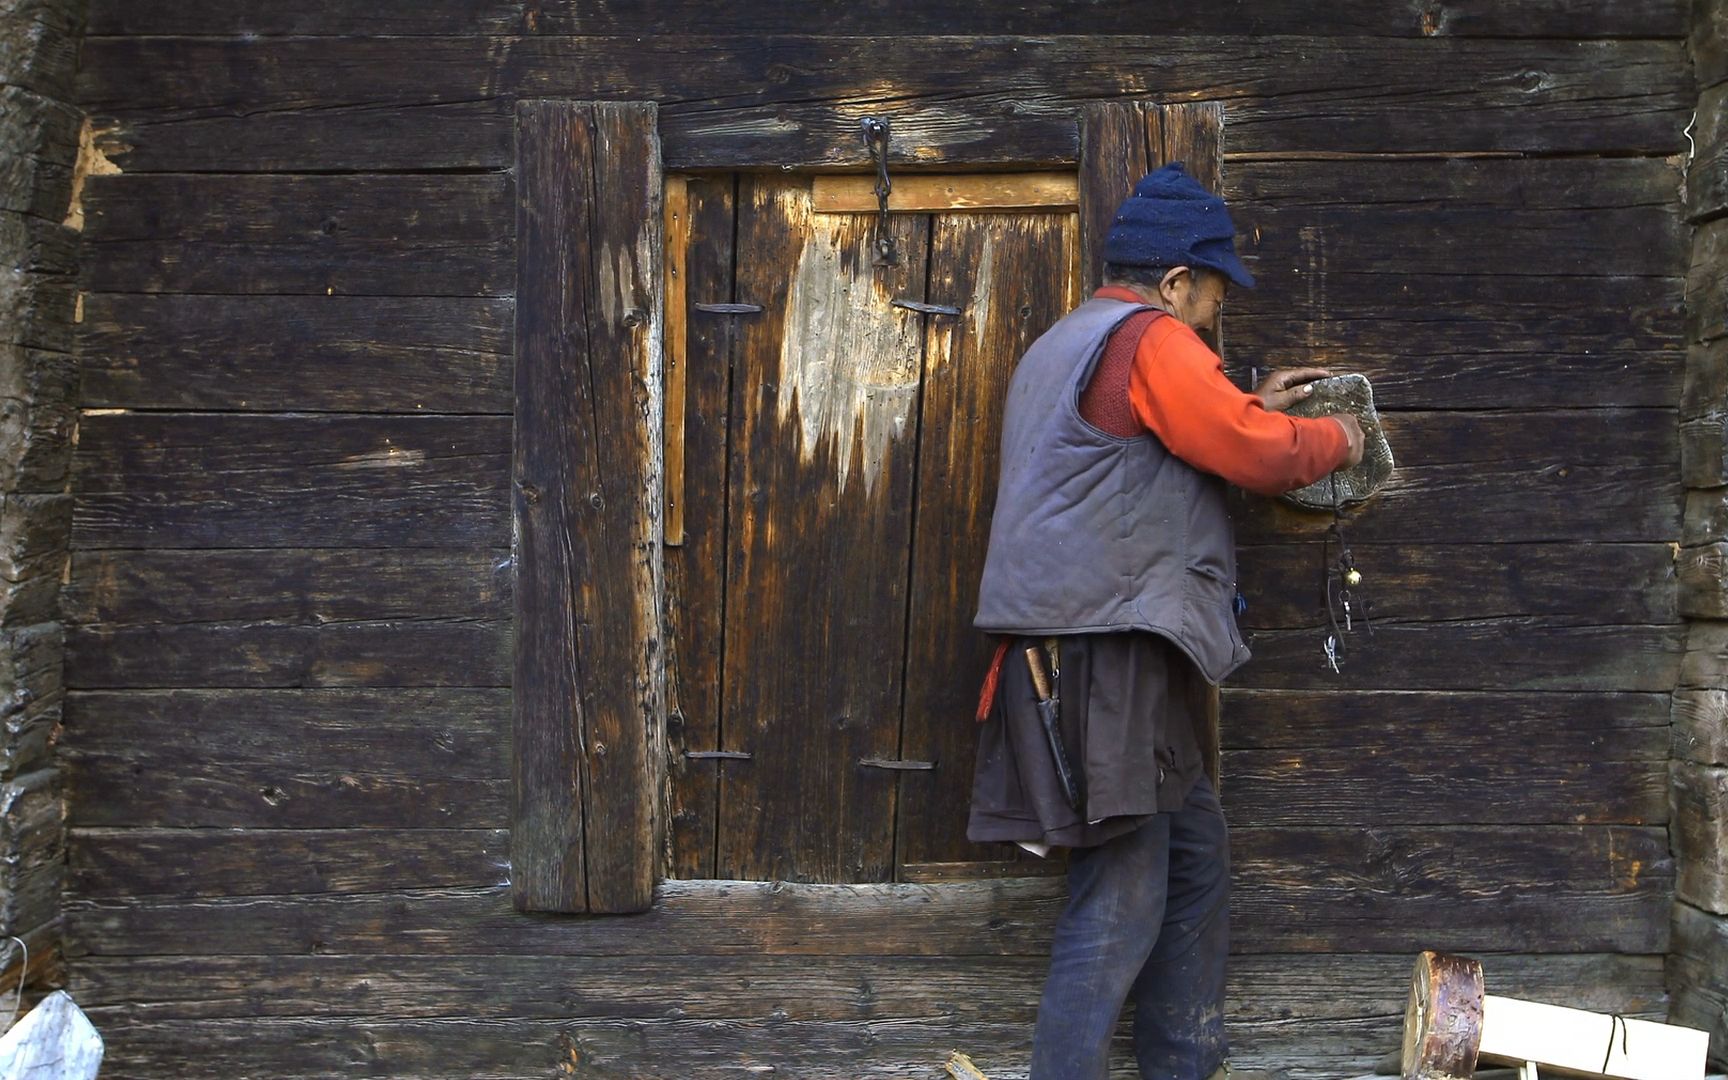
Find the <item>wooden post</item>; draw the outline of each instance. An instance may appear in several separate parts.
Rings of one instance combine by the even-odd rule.
[[[662,174],[654,104],[524,100],[517,105],[517,270],[513,502],[516,548],[512,858],[514,904],[522,910],[628,912],[648,907],[659,866],[664,770],[664,676],[659,605],[662,568],[661,346]]]

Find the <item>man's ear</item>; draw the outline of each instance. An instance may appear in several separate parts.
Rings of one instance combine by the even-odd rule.
[[[1184,266],[1177,266],[1168,270],[1161,280],[1159,287],[1160,295],[1165,296],[1170,300],[1175,300],[1175,290],[1185,277],[1189,280],[1189,287],[1193,286],[1193,273],[1190,267]]]

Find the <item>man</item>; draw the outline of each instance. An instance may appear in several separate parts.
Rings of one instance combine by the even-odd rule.
[[[1298,488],[1361,459],[1363,432],[1350,415],[1302,419],[1283,414],[1322,369],[1276,372],[1249,394],[1227,381],[1219,357],[1196,332],[1215,324],[1229,283],[1252,288],[1253,280],[1234,252],[1234,229],[1223,201],[1186,175],[1178,162],[1142,178],[1118,212],[1105,241],[1105,286],[1031,345],[1011,380],[1005,409],[999,486],[975,624],[1004,638],[987,684],[969,830],[972,840],[1016,842],[1041,853],[1054,844],[1069,847],[1068,901],[1059,918],[1033,1040],[1032,1080],[1093,1080],[1107,1075],[1110,1037],[1127,997],[1134,998],[1134,1053],[1143,1078],[1202,1080],[1230,1072],[1222,1023],[1229,864],[1226,825],[1200,756],[1197,700],[1250,656],[1237,630],[1234,538],[1225,503],[1225,481],[1268,495]],[[1047,658],[1060,704],[1060,740],[1080,797],[1073,801],[1038,713],[1034,667]]]

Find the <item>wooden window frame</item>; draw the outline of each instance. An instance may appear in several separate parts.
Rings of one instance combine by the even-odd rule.
[[[679,184],[666,185],[667,172],[739,165],[663,157],[654,103],[523,99],[516,108],[515,155],[517,253],[512,504],[516,583],[513,669],[511,879],[514,905],[522,911],[620,913],[647,910],[665,863],[668,788],[663,545],[681,538],[681,505],[667,502],[667,469],[682,467],[674,441],[665,440],[666,413],[678,416],[684,371],[667,361],[668,300],[683,286],[676,255],[668,252],[667,224],[677,222]],[[921,169],[1072,168],[1081,230],[1083,293],[1098,284],[1101,242],[1116,208],[1139,176],[1167,160],[1184,159],[1201,182],[1218,186],[1221,107],[1215,103],[1108,102],[1086,107],[1075,124],[1072,154],[1014,164],[996,155],[922,149],[911,156]],[[785,159],[751,163],[753,167],[822,170],[865,164],[856,146],[813,144],[803,133],[788,139]],[[1216,693],[1211,696],[1208,770],[1217,780]],[[901,201],[942,197],[908,173]],[[849,198],[850,182],[838,182],[828,193]]]

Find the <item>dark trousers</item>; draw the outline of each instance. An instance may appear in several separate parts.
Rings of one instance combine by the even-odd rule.
[[[1126,998],[1134,997],[1133,1046],[1141,1077],[1162,1080],[1206,1080],[1228,1053],[1223,1027],[1223,997],[1228,935],[1229,857],[1225,822],[1212,784],[1202,775],[1179,811],[1155,814],[1142,826],[1096,847],[1072,849],[1068,860],[1069,899],[1057,921],[1050,969],[1040,1003],[1034,1035],[1031,1080],[1104,1080],[1108,1071],[1111,1038]]]

